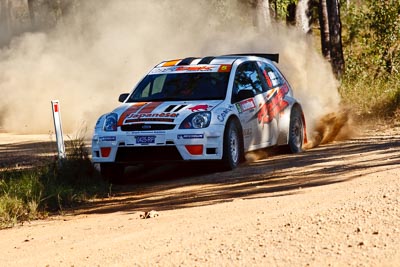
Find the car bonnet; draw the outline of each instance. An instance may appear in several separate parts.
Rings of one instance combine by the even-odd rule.
[[[127,103],[122,105],[113,111],[118,114],[118,126],[127,125],[138,123],[168,123],[175,124],[180,123],[189,115],[195,112],[210,111],[224,101],[220,100],[197,100],[195,101],[187,101],[183,102],[181,101],[149,102],[145,102]]]

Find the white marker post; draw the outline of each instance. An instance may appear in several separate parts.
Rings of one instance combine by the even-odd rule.
[[[58,157],[59,159],[63,159],[66,157],[65,148],[63,137],[61,121],[59,100],[53,100],[51,101],[52,105],[52,108],[54,124],[56,136],[56,140],[58,149]]]

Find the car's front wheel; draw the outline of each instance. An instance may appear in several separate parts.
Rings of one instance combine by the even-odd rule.
[[[125,166],[121,164],[113,163],[101,163],[100,166],[100,172],[103,178],[111,182],[121,182],[123,179],[124,174],[125,170]]]
[[[241,138],[240,131],[238,124],[234,121],[230,121],[227,126],[224,132],[223,150],[222,167],[223,170],[230,170],[234,169],[238,166],[240,162],[243,157],[243,151]]]

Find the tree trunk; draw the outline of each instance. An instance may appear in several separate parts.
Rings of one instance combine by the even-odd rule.
[[[60,4],[61,16],[64,17],[70,13],[72,8],[74,4],[73,0],[64,0],[60,2]]]
[[[344,60],[342,46],[341,30],[340,9],[340,5],[339,0],[326,0],[328,13],[329,25],[330,52],[330,56],[332,68],[337,78],[341,78],[343,74],[344,70]]]
[[[270,17],[276,20],[278,20],[278,9],[277,0],[270,0],[269,3]]]
[[[30,14],[31,25],[33,29],[36,29],[35,13],[34,8],[34,4],[35,0],[27,0],[28,4],[29,16]]]
[[[330,54],[331,47],[330,46],[329,22],[328,15],[327,4],[327,0],[320,0],[319,5],[319,9],[318,7],[319,13],[320,34],[321,38],[321,48],[323,56],[324,56],[329,62],[331,57]]]
[[[296,10],[297,8],[295,3],[289,3],[287,7],[286,24],[288,25],[295,26],[296,24]]]
[[[10,21],[11,17],[10,10],[10,5],[9,0],[0,0],[0,47],[7,44],[10,40],[11,36],[11,28]]]
[[[299,0],[298,3],[296,10],[296,25],[305,33],[311,33],[311,23],[312,19],[311,4],[311,0]]]
[[[271,23],[271,19],[269,7],[269,0],[257,0],[256,5],[256,9],[257,27],[261,30],[265,30]]]

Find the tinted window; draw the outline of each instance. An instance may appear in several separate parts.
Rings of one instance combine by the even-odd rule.
[[[255,95],[263,93],[264,89],[263,88],[262,82],[260,79],[259,71],[257,65],[253,62],[245,62],[238,66],[237,70],[236,70],[234,82],[231,102],[233,103],[249,98],[254,97]]]
[[[135,89],[133,93],[130,97],[127,102],[155,101],[178,100],[204,100],[225,99],[225,98],[229,76],[229,72],[215,72],[211,73],[179,73],[165,74],[149,75],[144,78]]]
[[[247,62],[238,66],[237,70],[236,71],[234,83],[234,93],[238,93],[242,90],[253,90],[254,94],[258,94],[263,92],[262,84],[257,69],[256,65],[252,62]]]

